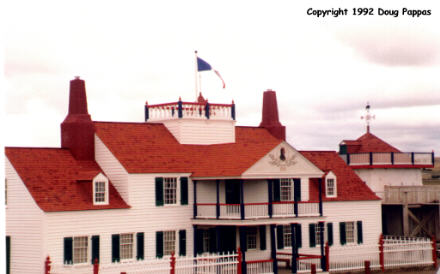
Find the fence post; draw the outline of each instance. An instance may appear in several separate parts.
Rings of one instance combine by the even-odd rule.
[[[367,260],[365,261],[364,262],[365,270],[365,274],[371,274],[370,263],[371,262]]]
[[[316,264],[311,264],[311,274],[316,274]]]
[[[51,267],[50,263],[51,264],[50,258],[48,255],[45,262],[45,274],[50,274]]]
[[[171,254],[170,263],[171,270],[170,268],[170,274],[175,274],[175,271],[176,259],[173,251]]]
[[[379,256],[381,271],[383,272],[385,271],[384,264],[384,245],[383,234],[380,234],[379,245],[379,253],[380,251],[379,255],[380,257]]]
[[[327,273],[330,269],[330,256],[329,258],[330,251],[329,244],[327,241],[325,244],[325,253],[326,267],[325,271],[327,271]]]
[[[437,261],[436,246],[436,239],[434,235],[431,236],[432,246],[432,256],[434,268],[437,269],[438,265]]]
[[[242,256],[240,247],[238,247],[238,254],[237,258],[238,262],[237,267],[237,274],[242,274]]]
[[[93,268],[93,273],[95,274],[99,274],[99,263],[97,258],[95,258]]]

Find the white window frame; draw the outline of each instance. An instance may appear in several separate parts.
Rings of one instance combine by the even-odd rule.
[[[108,178],[101,173],[99,173],[93,180],[93,204],[96,205],[108,205],[109,203],[109,183]],[[98,190],[97,188],[97,184],[102,184],[100,183],[104,183],[104,200],[102,201],[97,201],[97,197],[98,198],[96,195]],[[102,193],[101,190],[100,193]]]
[[[356,244],[357,242],[357,229],[356,222],[354,221],[348,221],[350,222],[345,222],[346,241],[346,244]],[[352,225],[351,233],[353,233],[349,242],[349,226]]]
[[[177,183],[178,179],[177,177],[164,177],[163,180],[163,199],[164,205],[177,205],[177,200],[178,186],[179,184]]]
[[[170,255],[174,252],[175,255],[176,247],[176,239],[177,241],[176,235],[176,231],[172,230],[173,231],[163,231],[163,255],[166,256]]]
[[[289,225],[283,225],[283,239],[284,247],[292,247],[292,235],[291,226]]]
[[[257,248],[257,240],[258,232],[256,227],[249,227],[246,234],[246,244],[247,250],[256,250]]]
[[[293,180],[289,178],[284,178],[280,179],[280,201],[291,201],[293,200],[292,197]]]
[[[89,237],[87,236],[74,236],[72,239],[72,260],[73,264],[87,264],[89,261]]]
[[[120,239],[119,240],[119,257],[121,261],[124,260],[129,260],[134,259],[134,252],[135,248],[134,233],[121,233],[123,234],[119,234]]]
[[[336,177],[334,173],[330,171],[325,178],[325,189],[326,197],[333,198],[337,197],[337,181]],[[330,193],[330,189],[329,184],[333,179],[333,193]]]

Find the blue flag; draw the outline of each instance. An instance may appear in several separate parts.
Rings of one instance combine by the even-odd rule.
[[[197,56],[197,61],[198,71],[205,71],[210,70],[212,69],[211,65],[207,63],[207,62],[202,59],[198,57]]]

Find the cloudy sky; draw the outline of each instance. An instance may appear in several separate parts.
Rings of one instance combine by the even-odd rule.
[[[287,139],[296,149],[317,150],[337,150],[341,139],[354,139],[365,133],[365,121],[359,118],[364,114],[365,104],[369,102],[376,117],[371,126],[373,133],[404,151],[429,152],[433,150],[440,156],[440,27],[440,5],[433,1],[277,1],[68,1],[17,1],[6,2],[4,12],[4,125],[3,141],[6,146],[35,146],[56,147],[60,145],[60,125],[67,113],[69,81],[78,75],[86,81],[89,112],[95,121],[143,121],[143,107],[146,100],[151,104],[175,101],[181,96],[184,101],[194,101],[195,70],[194,50],[221,73],[226,83],[226,89],[222,89],[221,82],[213,72],[202,72],[202,93],[212,103],[236,103],[238,125],[258,126],[261,119],[262,92],[269,88],[277,92],[281,122],[287,127]],[[349,15],[345,16],[320,18],[307,14],[308,9],[335,9],[348,8]],[[430,16],[414,17],[402,14],[402,8],[432,11]],[[352,16],[352,8],[373,7],[375,16]],[[399,11],[399,16],[381,16],[377,14],[379,8]]]

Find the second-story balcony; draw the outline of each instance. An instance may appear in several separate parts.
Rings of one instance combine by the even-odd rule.
[[[370,152],[368,153],[354,153],[342,154],[340,155],[344,160],[347,164],[354,168],[389,168],[410,167],[419,168],[432,167],[434,164],[434,152],[430,153],[402,152],[396,152],[376,153]]]

